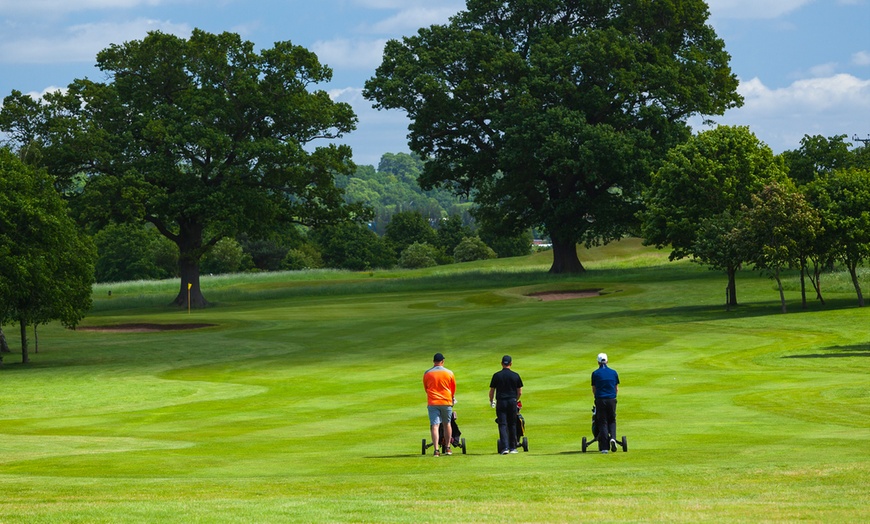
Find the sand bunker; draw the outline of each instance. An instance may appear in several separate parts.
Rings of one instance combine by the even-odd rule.
[[[531,293],[526,296],[537,298],[542,301],[563,300],[569,299],[586,298],[600,296],[602,289],[589,289],[585,290],[557,291],[548,291]]]

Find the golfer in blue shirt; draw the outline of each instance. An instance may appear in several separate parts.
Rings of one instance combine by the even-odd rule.
[[[607,454],[609,446],[611,451],[616,451],[616,409],[619,380],[618,373],[614,370],[608,367],[608,356],[604,353],[600,353],[597,357],[599,368],[592,373],[591,379],[592,391],[595,399],[596,417],[596,426],[598,433],[596,437],[600,452]]]

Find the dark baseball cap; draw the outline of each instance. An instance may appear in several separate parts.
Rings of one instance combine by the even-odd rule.
[[[439,352],[435,354],[433,358],[433,362],[439,362],[444,360],[444,355]]]
[[[511,356],[507,355],[504,355],[502,359],[502,364],[511,364],[512,360]]]

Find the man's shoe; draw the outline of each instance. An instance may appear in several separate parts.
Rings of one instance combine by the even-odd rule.
[[[607,454],[609,451],[606,449],[600,451],[601,454]]]
[[[440,452],[437,450],[435,450],[433,454],[433,456],[437,458],[438,457],[440,457]]]
[[[446,451],[446,455],[452,455],[452,450],[449,446]]]
[[[502,455],[506,455],[509,454],[509,450],[506,449],[501,452]]]
[[[519,452],[515,449],[512,449],[508,452],[511,454],[516,454]]]
[[[616,452],[617,450],[617,444],[615,440],[616,439],[611,439],[610,442],[610,449],[612,452]]]

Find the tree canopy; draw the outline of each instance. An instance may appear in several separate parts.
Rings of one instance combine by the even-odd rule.
[[[18,157],[6,148],[0,148],[0,325],[12,321],[19,323],[21,330],[22,362],[29,362],[26,328],[58,320],[65,326],[74,327],[90,307],[96,250],[91,240],[82,233],[67,213],[67,207],[53,186],[52,179],[46,174],[22,163]]]
[[[642,235],[646,244],[671,248],[671,260],[688,257],[725,272],[728,278],[728,305],[736,305],[735,273],[746,257],[734,247],[730,232],[738,226],[743,208],[751,206],[753,194],[760,192],[768,182],[785,180],[786,172],[782,161],[746,127],[720,126],[714,129],[700,133],[671,151],[663,165],[653,175],[649,189],[645,195],[646,209],[642,215]]]
[[[783,314],[787,309],[781,274],[784,269],[797,268],[801,269],[802,287],[802,305],[806,307],[805,288],[803,284],[803,277],[807,255],[821,230],[819,214],[794,187],[790,180],[782,184],[775,182],[768,184],[759,192],[751,196],[752,204],[745,209],[737,237],[743,248],[743,258],[757,269],[767,272],[776,281]]]
[[[16,91],[4,100],[0,123],[28,158],[43,165],[68,189],[77,175],[86,175],[82,189],[72,200],[78,214],[99,226],[111,221],[147,221],[178,246],[180,285],[175,304],[186,305],[189,285],[192,306],[206,305],[199,286],[199,261],[219,240],[245,232],[257,237],[286,222],[314,225],[365,214],[361,206],[347,205],[332,176],[354,172],[349,146],[313,146],[317,140],[339,137],[355,128],[356,118],[349,105],[332,101],[326,92],[311,87],[331,79],[331,72],[312,52],[285,41],[256,53],[253,44],[232,33],[212,34],[196,29],[188,39],[153,31],[145,39],[111,46],[97,54],[97,67],[108,75],[105,83],[76,78],[65,91],[48,94],[40,103]]]
[[[850,144],[846,142],[846,135],[839,135],[828,138],[818,135],[805,135],[801,140],[799,150],[785,151],[782,155],[788,165],[790,178],[798,184],[806,184],[814,180],[817,176],[826,174],[836,169],[842,169],[854,165],[857,161],[854,154],[849,149]]]
[[[857,272],[859,265],[870,258],[870,169],[852,168],[835,171],[817,178],[806,187],[807,200],[815,206],[821,216],[821,225],[825,232],[825,238],[830,244],[831,254],[845,265],[849,273],[858,298],[858,305],[864,307],[865,303]]]
[[[554,251],[552,273],[584,271],[575,249],[577,241],[592,244],[614,240],[635,228],[641,190],[654,166],[667,150],[689,136],[686,120],[694,114],[715,115],[742,103],[723,43],[707,23],[708,8],[702,0],[623,1],[577,2],[565,0],[500,1],[468,0],[466,10],[453,17],[449,24],[420,29],[417,35],[387,42],[382,63],[366,85],[365,94],[379,109],[403,108],[411,118],[409,148],[427,160],[420,181],[424,187],[445,186],[458,193],[473,194],[479,218],[512,234],[538,226],[552,239]]]

